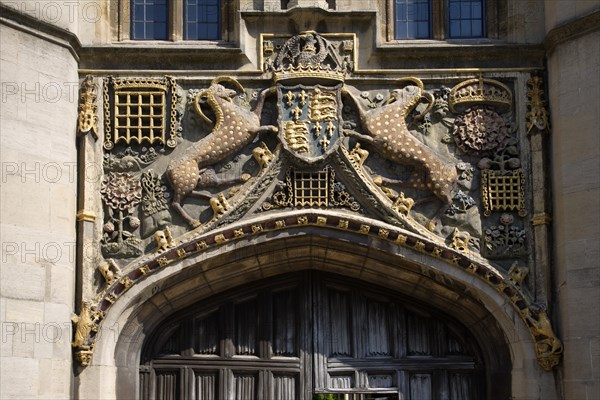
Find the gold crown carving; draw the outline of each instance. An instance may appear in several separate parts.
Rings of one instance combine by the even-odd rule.
[[[166,91],[167,89],[167,79],[138,78],[125,78],[121,79],[113,79],[114,90],[131,89],[138,89],[143,88],[156,89]]]
[[[306,64],[308,65],[290,66],[284,67],[274,70],[274,81],[276,82],[301,79],[304,78],[309,78],[323,80],[343,82],[345,79],[345,72],[339,69],[333,69],[328,65],[322,66],[324,65]]]
[[[454,113],[460,112],[469,107],[476,105],[491,105],[495,107],[501,112],[507,112],[512,106],[512,92],[507,86],[500,82],[495,80],[480,77],[461,82],[452,88],[449,97],[449,104],[450,110]]]

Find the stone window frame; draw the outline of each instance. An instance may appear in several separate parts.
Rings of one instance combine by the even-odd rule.
[[[226,41],[231,41],[230,36],[233,26],[234,4],[234,0],[220,0],[220,39],[214,40],[188,40],[184,39],[184,0],[169,2],[168,9],[168,40],[140,39],[131,39],[131,0],[116,0],[116,7],[112,7],[111,12],[111,20],[113,40],[120,42],[133,42],[137,43],[152,42],[163,42],[202,43],[216,43]]]
[[[395,39],[395,0],[387,0],[386,4],[387,26],[386,36],[387,42],[398,43],[416,42],[421,43],[431,41],[471,42],[475,41],[479,42],[489,40],[500,39],[500,32],[503,21],[499,21],[502,9],[506,7],[506,0],[484,0],[485,15],[484,22],[484,36],[475,38],[450,38],[449,33],[448,0],[430,0],[431,4],[431,35],[429,38],[415,39]]]

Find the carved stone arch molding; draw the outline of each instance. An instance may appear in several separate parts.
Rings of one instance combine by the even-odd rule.
[[[495,272],[484,264],[444,247],[442,257],[432,255],[439,246],[422,240],[422,246],[408,232],[392,231],[386,236],[382,224],[365,225],[361,220],[350,220],[348,229],[338,230],[339,221],[326,212],[291,213],[273,221],[256,221],[245,226],[234,226],[210,236],[224,235],[228,240],[219,245],[204,237],[193,238],[162,254],[142,261],[132,272],[148,267],[151,272],[134,280],[135,284],[127,288],[117,281],[99,303],[104,313],[94,345],[95,351],[88,367],[81,371],[79,377],[82,399],[88,388],[94,388],[90,392],[108,397],[127,398],[136,396],[141,350],[145,340],[166,317],[192,304],[243,284],[295,271],[314,269],[335,273],[392,289],[444,312],[467,327],[479,341],[485,361],[488,398],[495,398],[496,383],[526,390],[527,386],[515,383],[534,378],[539,382],[548,378],[536,361],[535,343],[512,299],[491,284],[486,277]],[[512,393],[513,398],[535,398],[538,390],[531,385],[532,392]],[[524,300],[518,288],[498,275],[498,279],[513,290],[513,296]],[[235,239],[231,236],[236,229],[249,230],[247,235]],[[284,219],[287,226],[278,230],[267,228]],[[204,241],[212,244],[200,251],[191,250]],[[481,274],[471,272],[474,267],[485,272]],[[160,265],[161,258],[168,261]],[[398,236],[404,244],[398,244]]]

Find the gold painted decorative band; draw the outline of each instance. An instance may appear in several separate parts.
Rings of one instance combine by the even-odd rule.
[[[533,226],[542,225],[550,225],[552,219],[550,215],[546,213],[537,213],[539,214],[534,214],[532,217],[531,222]]]
[[[94,222],[96,219],[96,215],[94,212],[82,209],[77,212],[76,217],[77,221],[83,221]]]

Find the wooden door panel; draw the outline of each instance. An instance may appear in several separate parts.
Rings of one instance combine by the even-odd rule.
[[[254,285],[191,307],[168,320],[154,333],[144,351],[140,371],[140,399],[251,400],[312,400],[316,394],[345,398],[369,399],[376,395],[383,398],[459,400],[482,399],[483,386],[477,382],[482,370],[481,359],[467,330],[436,312],[408,302],[399,295],[350,280],[314,272],[307,272],[260,285]]]

